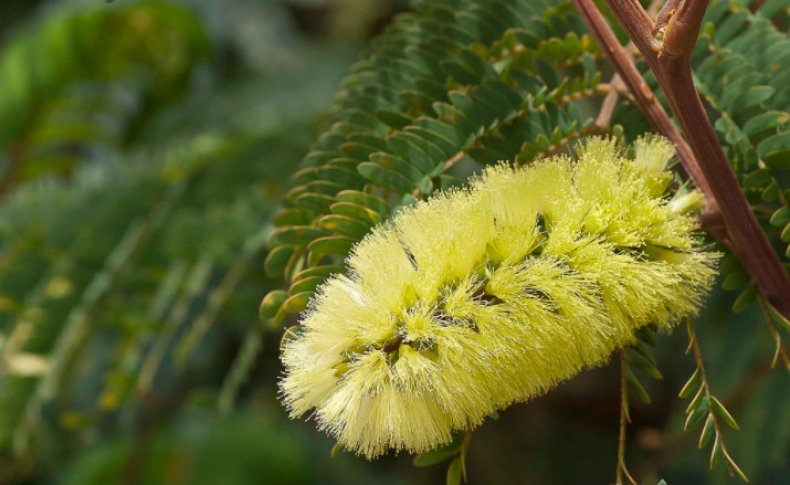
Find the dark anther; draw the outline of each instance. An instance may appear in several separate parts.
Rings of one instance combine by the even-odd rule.
[[[546,233],[546,223],[545,218],[543,214],[538,214],[536,221],[536,225],[539,233]]]
[[[403,336],[399,335],[394,338],[386,342],[382,347],[382,351],[388,354],[392,353],[399,348],[403,341]]]
[[[472,298],[484,301],[488,303],[499,303],[502,301],[494,295],[488,294],[485,290],[485,286],[481,286],[473,293]]]
[[[418,268],[416,260],[413,254],[409,251],[405,249],[404,248],[404,252],[414,270],[417,270]]]

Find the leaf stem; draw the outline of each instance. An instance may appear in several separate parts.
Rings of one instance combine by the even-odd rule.
[[[725,417],[729,418],[730,425],[734,426],[734,421],[723,406],[711,392],[699,344],[694,331],[691,319],[687,318],[686,323],[689,339],[689,347],[693,354],[700,381],[700,388],[704,396],[708,403],[707,418],[711,423],[714,429],[715,438],[710,460],[710,468],[714,467],[718,455],[723,456],[728,471],[731,476],[737,475],[746,482],[748,483],[748,479],[731,457],[726,447],[721,428],[719,417],[719,412],[715,409],[715,404],[720,405]],[[703,443],[703,437],[701,436],[700,443],[700,447],[704,446]],[[693,413],[694,409],[689,409],[687,413]],[[702,434],[706,431],[703,429]]]
[[[790,372],[790,357],[782,342],[781,335],[775,324],[771,315],[768,309],[767,304],[762,296],[758,295],[757,299],[764,316],[764,318],[775,344],[775,349],[770,366],[774,369],[780,357],[781,357],[787,371]]]
[[[627,425],[630,421],[628,398],[627,367],[628,365],[625,356],[625,350],[620,350],[620,409],[619,426],[618,453],[616,473],[616,484],[621,485],[625,483],[624,479],[628,480],[628,484],[637,485],[637,482],[628,471],[625,461],[626,437]]]

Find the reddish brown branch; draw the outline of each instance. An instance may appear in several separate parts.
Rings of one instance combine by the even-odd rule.
[[[705,195],[706,204],[703,220],[708,231],[717,232],[720,225],[717,221],[718,206],[707,182],[691,150],[662,106],[658,101],[638,70],[630,52],[619,43],[614,33],[592,0],[572,0],[575,6],[611,60],[615,69],[632,94],[636,102],[656,130],[676,144],[678,157],[684,169],[693,182]]]
[[[753,213],[722,151],[693,82],[690,59],[709,0],[674,0],[670,8],[662,9],[663,40],[658,44],[653,41],[657,27],[637,0],[607,0],[608,5],[653,72],[687,138],[696,163],[688,166],[685,159],[684,166],[699,188],[717,204],[725,231],[711,231],[713,235],[729,246],[765,297],[783,315],[790,319],[790,278]],[[573,0],[577,8],[596,34],[607,53],[638,100],[641,107],[653,122],[656,115],[653,106],[659,104],[646,91],[645,82],[620,44],[592,0]]]

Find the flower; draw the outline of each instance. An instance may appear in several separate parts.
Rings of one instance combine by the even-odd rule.
[[[629,160],[615,140],[591,139],[580,149],[577,162],[567,157],[554,157],[520,169],[503,164],[487,170],[466,189],[445,192],[403,211],[361,240],[347,260],[349,274],[333,277],[321,287],[302,318],[300,331],[283,345],[284,376],[280,383],[282,398],[293,418],[313,413],[320,428],[335,437],[342,446],[372,459],[390,449],[420,453],[451,441],[453,431],[477,427],[492,412],[541,394],[587,367],[602,365],[613,351],[634,342],[637,329],[652,323],[665,330],[681,318],[694,314],[713,281],[718,255],[699,251],[695,218],[666,195],[673,176],[665,169],[674,152],[669,142],[653,136],[635,143],[635,160]]]

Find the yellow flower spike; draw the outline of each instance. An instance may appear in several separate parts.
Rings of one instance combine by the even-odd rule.
[[[687,213],[701,200],[695,192],[672,199],[665,193],[673,177],[665,170],[673,154],[670,143],[658,137],[646,137],[635,143],[633,161],[614,140],[593,139],[580,149],[576,160],[558,156],[521,169],[503,165],[488,169],[465,190],[449,191],[405,210],[360,241],[348,259],[349,276],[335,276],[322,286],[302,319],[302,331],[284,344],[282,358],[286,372],[280,384],[283,401],[294,418],[311,412],[320,426],[344,447],[372,459],[390,450],[419,453],[450,442],[453,431],[476,427],[492,412],[541,394],[585,368],[604,364],[613,351],[635,341],[635,330],[652,323],[666,329],[682,318],[694,314],[711,286],[718,254],[698,252],[695,218]]]

